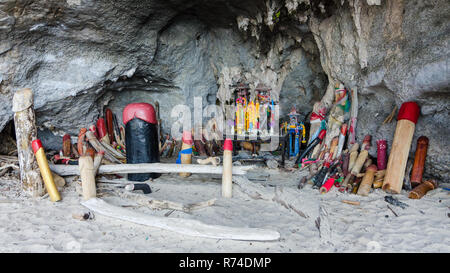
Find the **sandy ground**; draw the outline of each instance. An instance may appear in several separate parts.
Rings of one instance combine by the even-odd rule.
[[[174,211],[168,216],[164,216],[169,210],[155,210],[139,205],[135,201],[118,197],[108,191],[112,186],[102,185],[103,199],[110,203],[153,215],[196,219],[208,224],[242,227],[255,227],[276,230],[281,234],[280,240],[272,242],[255,242],[211,239],[186,236],[156,228],[131,223],[96,214],[93,219],[85,221],[74,219],[71,215],[89,212],[80,204],[81,198],[77,192],[76,182],[69,182],[61,192],[63,200],[52,204],[48,198],[31,199],[23,195],[18,181],[9,177],[0,177],[0,252],[202,252],[206,253],[217,252],[450,252],[450,193],[441,188],[432,191],[420,200],[407,199],[407,192],[394,196],[410,206],[404,209],[389,204],[384,201],[385,192],[377,189],[367,197],[341,193],[334,188],[328,193],[321,195],[309,185],[300,191],[296,188],[299,178],[299,174],[261,168],[256,171],[267,178],[263,181],[252,181],[271,189],[282,186],[298,194],[298,199],[306,213],[316,214],[319,208],[327,212],[321,219],[321,231],[317,228],[314,217],[305,218],[273,201],[254,200],[240,190],[239,186],[234,186],[232,199],[221,198],[220,176],[194,175],[183,180],[176,174],[164,175],[150,183],[153,198],[185,203],[204,201],[217,197],[215,205],[188,213]],[[342,200],[361,201],[359,206],[344,204]],[[388,209],[388,204],[398,216]]]

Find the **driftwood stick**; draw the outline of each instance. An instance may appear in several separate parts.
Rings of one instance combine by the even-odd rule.
[[[19,169],[19,167],[17,165],[13,164],[7,164],[5,165],[0,167],[0,171],[1,170],[9,168],[12,168]]]
[[[148,173],[152,172],[161,173],[174,173],[187,172],[201,174],[222,174],[222,166],[200,165],[191,164],[145,163],[138,164],[122,164],[102,165],[99,167],[98,174],[114,174],[137,173]],[[54,172],[62,176],[79,175],[78,165],[60,165],[50,164],[50,169]],[[233,175],[245,175],[247,171],[253,168],[253,166],[233,166]]]
[[[98,170],[102,162],[103,156],[104,156],[104,152],[99,152],[95,155],[93,165],[94,169],[94,173],[97,174],[98,172]]]
[[[109,204],[102,200],[97,198],[93,198],[83,202],[80,204],[95,212],[110,217],[139,224],[163,229],[179,233],[184,235],[220,239],[258,241],[272,241],[280,239],[280,234],[276,231],[266,229],[254,228],[241,228],[213,225],[208,225],[196,220],[180,218],[160,217],[146,214],[123,208]]]
[[[0,155],[0,161],[5,162],[14,163],[18,163],[18,161],[19,161],[17,156]]]

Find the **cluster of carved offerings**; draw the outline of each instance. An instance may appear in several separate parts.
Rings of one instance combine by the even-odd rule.
[[[234,122],[229,124],[230,128],[230,132],[240,135],[273,135],[275,126],[275,107],[278,103],[271,98],[271,89],[261,84],[258,84],[254,91],[255,91],[254,99],[251,99],[249,85],[243,83],[239,83],[233,87],[234,89],[234,99],[232,104],[235,108]]]

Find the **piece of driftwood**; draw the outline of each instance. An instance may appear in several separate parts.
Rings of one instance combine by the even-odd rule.
[[[35,123],[35,114],[33,106],[33,93],[31,89],[27,88],[16,91],[13,97],[12,108],[14,115],[15,134],[16,134],[18,158],[20,169],[20,178],[23,191],[34,197],[38,197],[44,195],[45,192],[44,185],[40,172],[37,161],[31,146],[32,141],[37,138],[37,129]]]
[[[318,200],[313,200],[314,204],[306,204],[308,200],[302,200],[299,196],[299,191],[293,189],[275,186],[271,190],[259,184],[249,181],[246,177],[242,176],[233,176],[233,182],[237,185],[239,189],[253,199],[260,199],[268,201],[273,201],[279,204],[288,209],[293,211],[302,217],[307,218],[311,218],[315,219],[317,215],[318,211]],[[314,207],[317,206],[317,209],[311,211],[311,207]]]
[[[138,164],[124,164],[102,165],[99,167],[98,174],[115,174],[138,173],[149,173],[153,172],[158,173],[172,173],[187,172],[201,174],[222,174],[222,166],[201,165],[191,164],[155,163],[142,163]],[[62,176],[79,175],[79,170],[77,165],[64,165],[50,164],[50,169],[56,173]],[[247,171],[253,168],[253,166],[233,166],[233,175],[245,175]]]
[[[181,164],[191,164],[192,162],[192,143],[193,145],[191,138],[193,137],[189,134],[191,133],[187,131],[184,133],[188,133],[187,135],[183,133],[183,137],[186,135],[186,137],[189,136],[188,140],[186,140],[182,139],[182,144],[181,151],[191,151],[188,153],[180,152],[179,158],[180,157]],[[184,177],[188,177],[192,174],[189,172],[179,172],[179,176]]]
[[[17,156],[1,155],[0,156],[0,162],[14,163],[18,163],[18,158]]]
[[[366,170],[366,172],[358,188],[357,194],[363,196],[367,196],[371,190],[375,175],[375,173],[377,170],[377,169],[376,165],[372,164]]]
[[[105,146],[108,146],[102,143],[95,137],[94,133],[90,131],[86,131],[86,137],[89,142],[92,146],[98,153],[103,151],[105,153],[104,155],[105,159],[114,163],[116,163],[121,164],[122,162],[117,158],[116,158],[115,154],[110,151],[110,150],[105,148]]]
[[[351,171],[355,163],[358,156],[359,143],[354,143],[351,148],[349,152],[349,156],[348,171],[349,172]]]
[[[427,151],[429,143],[429,139],[425,136],[420,136],[417,140],[416,150],[415,153],[414,162],[411,173],[410,182],[413,188],[419,185],[422,181],[427,153]],[[409,176],[409,173],[406,173],[405,176]]]
[[[81,204],[96,213],[106,216],[143,225],[159,228],[190,236],[229,240],[260,241],[271,241],[278,240],[280,236],[279,232],[271,230],[258,228],[242,228],[213,225],[208,225],[196,220],[190,219],[153,216],[132,210],[112,205],[98,198],[93,198],[82,202]]]
[[[437,188],[437,183],[433,180],[427,180],[425,181],[424,181],[413,189],[409,194],[409,198],[412,199],[419,199],[423,197],[428,191],[433,190]]]
[[[140,206],[141,205],[147,206],[153,209],[167,209],[181,211],[187,213],[189,213],[195,210],[203,208],[214,205],[216,200],[215,198],[210,200],[192,203],[185,204],[166,200],[159,200],[146,196],[142,196],[144,195],[125,191],[119,191],[113,190],[120,197],[127,198],[137,202]]]
[[[198,158],[197,161],[197,163],[202,165],[206,165],[211,163],[214,166],[220,165],[221,159],[220,157],[208,157],[205,159]]]
[[[32,142],[32,145],[38,165],[40,170],[41,176],[44,182],[45,188],[52,202],[56,202],[61,200],[61,197],[59,193],[56,185],[54,181],[52,173],[49,168],[48,163],[44,149],[40,140],[38,139]]]

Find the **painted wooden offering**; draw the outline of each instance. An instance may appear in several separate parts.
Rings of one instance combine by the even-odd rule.
[[[419,106],[414,102],[404,102],[399,111],[397,119],[398,120],[390,153],[386,170],[385,178],[383,184],[382,189],[387,192],[397,194],[401,192],[407,162],[413,136],[415,129],[415,125],[417,122],[420,112]]]
[[[422,136],[418,138],[417,143],[414,162],[412,169],[411,176],[411,185],[413,188],[417,186],[422,182],[422,178],[424,170],[425,161],[426,159],[429,140],[426,136]]]
[[[231,198],[232,196],[232,153],[233,147],[232,140],[230,139],[226,139],[224,143],[223,162],[222,186],[222,196],[226,198]]]
[[[37,139],[32,142],[32,146],[41,174],[46,189],[52,202],[56,202],[62,199],[61,198],[54,181],[52,173],[50,170],[44,149],[40,140]]]

